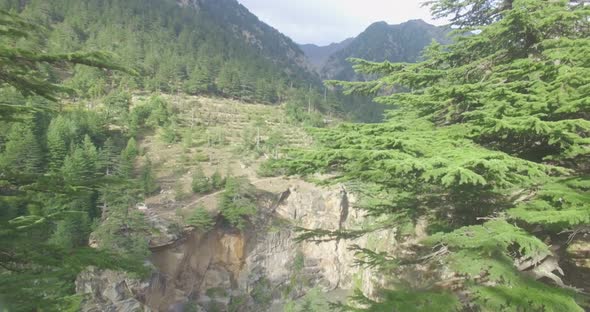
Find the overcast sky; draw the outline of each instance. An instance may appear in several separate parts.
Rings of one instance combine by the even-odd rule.
[[[439,25],[445,22],[433,20],[427,8],[422,8],[420,4],[425,0],[237,0],[262,20],[290,37],[297,43],[312,43],[324,45],[334,42],[339,42],[347,38],[358,35],[368,26],[374,22],[385,21],[391,24],[398,24],[411,19],[422,19],[427,22]]]

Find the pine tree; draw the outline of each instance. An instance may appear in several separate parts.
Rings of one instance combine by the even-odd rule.
[[[275,162],[276,166],[298,174],[332,171],[362,195],[360,206],[374,222],[364,227],[334,231],[310,228],[298,238],[318,241],[355,238],[388,228],[400,229],[428,222],[427,235],[408,255],[384,253],[374,249],[357,247],[360,263],[390,276],[390,282],[401,287],[382,290],[377,298],[368,298],[359,292],[352,298],[355,304],[342,308],[352,311],[423,311],[427,310],[536,311],[582,311],[583,297],[569,288],[557,277],[545,273],[554,283],[530,279],[516,263],[529,263],[534,267],[553,255],[549,245],[567,241],[567,232],[586,231],[590,222],[587,161],[590,156],[590,121],[587,103],[589,96],[589,6],[574,2],[526,0],[503,1],[430,1],[436,12],[444,16],[450,14],[458,28],[454,44],[443,47],[435,43],[424,52],[424,62],[413,64],[376,63],[353,59],[357,72],[379,77],[369,82],[329,82],[344,88],[348,93],[377,94],[384,89],[402,85],[407,92],[377,96],[376,101],[400,107],[387,115],[387,122],[379,124],[351,124],[312,132],[321,147],[292,153],[289,158]],[[399,272],[415,270],[417,265],[428,267],[433,278],[428,287],[402,286],[420,284],[415,281],[396,280]]]
[[[3,103],[0,107],[1,129],[10,129],[8,135],[1,136],[8,139],[0,156],[0,229],[0,290],[3,309],[14,311],[31,311],[48,310],[55,311],[78,310],[79,301],[73,295],[72,282],[79,272],[90,266],[133,271],[142,267],[141,263],[85,247],[91,219],[95,217],[93,188],[96,181],[87,180],[87,185],[81,188],[70,184],[79,182],[80,176],[71,173],[78,172],[89,178],[95,173],[92,163],[96,156],[96,149],[88,137],[84,139],[83,144],[70,149],[67,145],[81,143],[82,137],[99,128],[91,113],[72,114],[76,117],[87,116],[72,133],[61,130],[60,120],[48,128],[48,114],[38,112],[52,104],[38,96],[54,100],[62,93],[70,90],[60,85],[54,70],[58,70],[62,77],[68,72],[68,65],[81,64],[112,69],[119,68],[107,54],[99,52],[83,53],[46,53],[47,49],[37,46],[47,38],[42,27],[7,12],[0,11],[0,27],[2,35],[0,42],[0,87],[3,91]],[[69,185],[65,185],[58,175],[40,175],[52,161],[51,168],[54,172],[63,160]],[[5,101],[14,90],[24,95]],[[47,12],[55,12],[51,6],[41,6],[47,8]],[[8,121],[12,124],[8,128],[4,121]]]
[[[219,205],[220,213],[227,222],[238,229],[243,230],[247,224],[248,218],[256,214],[257,210],[254,193],[255,191],[252,185],[245,179],[241,177],[227,177],[225,185],[225,190],[219,200]]]
[[[99,158],[98,166],[102,173],[107,176],[113,174],[117,166],[118,160],[118,154],[112,138],[108,137],[99,153],[98,160]]]
[[[235,63],[228,62],[222,67],[220,72],[216,83],[217,89],[227,96],[232,97],[239,97],[241,90],[241,83],[239,75],[235,67]]]
[[[140,181],[145,196],[152,194],[158,189],[153,172],[152,171],[152,163],[150,159],[146,155],[145,159],[145,163],[141,173]]]
[[[15,47],[14,43],[23,38],[35,42],[42,34],[42,27],[1,9],[0,14],[2,18],[0,23],[3,27],[3,43],[0,49],[0,62],[1,68],[0,77],[0,86],[11,86],[18,90],[25,95],[37,95],[54,100],[59,93],[68,90],[62,86],[43,79],[44,64],[57,65],[64,62],[72,64],[82,64],[97,67],[116,69],[131,72],[131,71],[113,62],[112,56],[104,52],[72,53],[60,53],[54,54],[42,53],[29,49]],[[2,107],[6,112],[11,114],[15,111],[7,107]]]
[[[84,143],[80,146],[75,147],[72,153],[66,157],[62,170],[63,175],[65,180],[70,183],[75,185],[80,184],[86,184],[92,182],[96,177],[98,173],[98,153],[94,145],[89,137],[85,136]]]
[[[213,80],[212,77],[213,73],[207,65],[205,60],[199,59],[196,66],[192,70],[189,75],[189,79],[185,84],[185,91],[190,94],[196,94],[207,93],[211,91],[212,84]]]
[[[203,207],[199,206],[193,212],[187,221],[187,224],[198,229],[206,232],[212,229],[215,223],[214,219],[207,210]]]
[[[137,144],[134,138],[130,138],[125,149],[121,151],[118,164],[118,174],[122,177],[128,178],[132,177],[133,173],[135,160],[138,155]]]
[[[47,143],[49,154],[49,169],[55,172],[59,170],[63,165],[63,163],[67,155],[69,146],[69,129],[67,122],[65,118],[61,116],[57,116],[56,118],[52,119],[47,132]]]
[[[212,188],[215,190],[219,190],[224,188],[223,187],[225,186],[225,180],[222,176],[219,170],[219,168],[217,168],[213,174],[210,179]]]
[[[43,171],[44,163],[44,158],[43,151],[32,129],[32,125],[28,124],[14,124],[11,129],[7,137],[8,141],[4,148],[4,152],[0,156],[0,168],[3,168],[3,171],[10,171],[16,174],[39,174]]]
[[[200,166],[194,170],[192,177],[191,187],[192,191],[196,194],[204,194],[210,192],[212,188],[212,185]]]

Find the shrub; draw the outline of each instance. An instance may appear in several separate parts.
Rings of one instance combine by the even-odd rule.
[[[222,189],[225,185],[225,180],[222,176],[218,169],[217,169],[210,178],[211,185],[213,189],[218,190]]]
[[[192,185],[191,183],[192,191],[196,194],[203,194],[207,193],[212,190],[211,189],[211,185],[208,178],[205,175],[202,169],[203,168],[197,167],[192,177]]]
[[[244,178],[231,177],[226,180],[225,191],[221,197],[219,205],[221,214],[231,225],[241,230],[244,229],[248,217],[255,215],[257,211],[254,193],[254,189],[250,183]]]
[[[214,219],[204,207],[198,206],[187,220],[187,224],[197,229],[204,231],[208,231],[213,228],[215,223]]]

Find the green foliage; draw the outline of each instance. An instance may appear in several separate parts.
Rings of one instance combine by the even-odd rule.
[[[98,173],[98,152],[89,136],[85,136],[82,146],[76,146],[70,156],[67,156],[62,167],[62,174],[66,182],[73,184],[78,184],[82,185],[90,182],[94,180]]]
[[[93,250],[87,248],[93,225],[101,219],[106,207],[113,209],[110,205],[101,203],[99,199],[102,195],[100,190],[108,172],[105,167],[112,167],[117,150],[112,139],[97,145],[92,138],[103,138],[106,134],[105,128],[95,127],[94,116],[91,112],[70,111],[58,116],[43,114],[43,118],[33,118],[35,127],[19,121],[12,123],[12,127],[19,128],[23,126],[40,130],[31,131],[31,136],[5,136],[7,146],[21,146],[32,138],[41,146],[47,146],[48,153],[31,154],[32,159],[38,159],[40,165],[26,176],[22,172],[4,171],[3,180],[0,184],[0,228],[0,251],[12,257],[0,259],[1,266],[0,283],[13,288],[2,288],[3,299],[10,309],[16,311],[28,311],[42,307],[59,310],[68,309],[78,301],[72,295],[74,290],[71,283],[79,271],[90,265],[96,265],[104,268],[123,269],[133,272],[143,271],[142,260],[138,257],[131,259],[128,253],[129,245],[117,250],[118,254]],[[112,226],[108,232],[120,239],[118,230]],[[2,154],[3,160],[14,151],[11,147]],[[143,245],[147,251],[147,241]],[[14,163],[8,168],[15,168]]]
[[[81,53],[48,52],[42,45],[46,38],[44,28],[0,9],[0,68],[0,87],[2,91],[1,117],[0,180],[0,268],[0,291],[3,308],[12,311],[77,311],[82,298],[74,295],[73,281],[79,272],[90,266],[141,273],[146,271],[142,264],[144,258],[129,258],[127,252],[138,250],[137,245],[125,245],[116,253],[88,248],[88,241],[93,224],[102,217],[101,213],[108,207],[110,211],[117,210],[106,203],[100,207],[101,188],[109,173],[116,147],[106,137],[116,138],[120,134],[115,131],[110,132],[104,124],[105,117],[98,113],[73,109],[63,110],[59,116],[48,110],[56,107],[48,100],[55,100],[60,94],[71,90],[59,84],[59,77],[67,76],[73,64],[82,64],[107,69],[122,69],[108,54],[99,52]],[[121,240],[126,234],[121,235],[122,227],[112,227],[106,232],[114,238]],[[106,223],[124,220],[125,216],[113,214],[113,219],[105,215]],[[143,241],[143,256],[147,250],[147,242]]]
[[[247,179],[240,177],[227,177],[225,185],[225,189],[219,201],[219,207],[221,214],[227,222],[241,230],[245,228],[248,218],[255,215],[257,211],[256,203],[255,190],[253,186],[248,183]]]
[[[0,50],[0,56],[2,67],[0,82],[0,87],[11,86],[26,96],[35,95],[41,96],[54,101],[58,94],[67,91],[72,91],[63,86],[45,79],[47,71],[46,65],[57,66],[64,63],[73,64],[82,64],[91,66],[129,71],[114,62],[112,56],[103,52],[46,53],[15,44],[22,39],[28,40],[32,43],[36,43],[43,37],[45,29],[39,25],[28,21],[1,9],[2,43]],[[2,105],[3,110],[13,113],[20,108]]]
[[[127,258],[142,262],[150,253],[148,246],[147,236],[150,232],[150,227],[148,226],[143,214],[135,208],[135,204],[141,201],[142,190],[131,184],[126,183],[120,186],[112,185],[104,187],[101,191],[101,201],[107,208],[103,213],[104,219],[94,232],[95,237],[99,244],[100,249],[119,254]]]
[[[142,169],[140,177],[141,189],[142,187],[145,196],[152,194],[157,191],[159,187],[156,183],[151,160],[146,156],[144,167]]]
[[[241,296],[232,296],[231,300],[228,307],[228,312],[239,312],[243,311],[247,309],[248,303],[248,297],[247,295],[243,295]]]
[[[126,121],[128,116],[131,103],[131,95],[126,92],[122,92],[115,90],[108,95],[103,99],[107,118],[115,122],[121,122]]]
[[[378,295],[379,300],[377,301],[370,299],[363,295],[361,291],[357,290],[354,296],[351,298],[353,302],[359,305],[368,306],[369,308],[360,310],[354,307],[346,306],[342,307],[342,311],[365,311],[370,312],[401,311],[415,312],[428,311],[458,311],[462,306],[455,296],[450,293],[441,293],[432,291],[416,290],[390,291],[384,291]]]
[[[149,91],[160,91],[175,93],[181,89],[190,94],[219,94],[251,101],[277,103],[289,85],[300,85],[305,79],[320,84],[315,75],[300,65],[302,54],[293,42],[265,24],[258,22],[250,13],[245,14],[237,3],[204,3],[196,10],[183,8],[174,2],[159,0],[115,2],[105,4],[98,0],[82,3],[71,0],[30,1],[22,5],[9,0],[0,3],[5,8],[31,16],[47,27],[46,39],[49,51],[56,53],[40,56],[44,60],[51,61],[58,56],[68,57],[75,63],[98,65],[111,65],[103,53],[65,54],[64,51],[77,50],[83,47],[95,47],[121,55],[121,63],[137,69],[141,74],[133,77],[81,67],[76,67],[67,85],[78,90],[77,94],[95,99],[111,92],[112,85],[124,90],[142,88]],[[13,32],[6,32],[18,37],[23,33],[22,28],[35,26],[23,21],[4,18]],[[37,68],[20,58],[28,55],[6,53],[7,61],[16,60],[21,72]],[[253,35],[256,43],[235,37],[234,29],[241,29]]]
[[[273,297],[273,287],[268,279],[263,277],[256,282],[253,286],[252,290],[250,291],[250,295],[253,299],[255,303],[263,309],[267,309],[270,305],[272,301]]]
[[[53,172],[58,171],[62,167],[68,152],[72,131],[65,118],[60,115],[52,120],[47,131],[47,144],[49,155],[49,167]]]
[[[532,224],[540,224],[550,230],[557,231],[569,227],[573,228],[585,225],[590,224],[590,186],[590,177],[578,177],[555,180],[542,186],[537,192],[534,199],[519,204],[512,209],[508,210],[508,214],[513,218]]]
[[[589,226],[588,172],[590,120],[586,100],[590,98],[588,57],[582,51],[590,51],[589,28],[590,8],[578,2],[518,0],[510,1],[435,0],[430,2],[434,10],[444,16],[449,14],[458,28],[454,43],[445,47],[435,43],[424,51],[424,61],[414,64],[376,63],[353,59],[356,71],[375,78],[366,82],[328,82],[343,88],[347,93],[378,94],[376,101],[399,108],[387,114],[387,122],[379,124],[346,124],[335,128],[310,130],[318,144],[308,150],[293,151],[286,158],[269,162],[267,169],[285,170],[290,174],[333,173],[336,177],[329,182],[348,182],[351,189],[360,195],[360,206],[374,222],[358,228],[335,231],[316,229],[306,231],[298,238],[318,241],[353,238],[387,228],[402,228],[428,221],[431,235],[422,240],[410,256],[392,255],[369,248],[357,248],[360,263],[387,273],[393,283],[403,285],[395,290],[384,289],[378,301],[358,296],[350,311],[414,311],[435,310],[448,311],[465,309],[487,311],[581,311],[582,298],[572,291],[531,279],[517,269],[515,263],[526,259],[538,266],[551,252],[548,244],[564,239],[563,233]],[[440,286],[427,289],[415,285],[415,281],[397,280],[396,273],[413,269],[416,264],[427,266],[434,277],[428,284]],[[551,233],[551,241],[540,240],[541,233]],[[456,274],[458,280],[448,279],[447,269]],[[392,89],[403,91],[398,93],[382,92]]]
[[[12,171],[21,174],[38,174],[42,172],[44,167],[44,154],[41,146],[33,131],[33,124],[21,124],[19,123],[12,126],[10,131],[7,136],[7,142],[4,147],[4,151],[0,156],[0,167],[4,171]]]
[[[210,178],[211,185],[214,190],[219,190],[224,188],[225,186],[225,180],[222,176],[218,168],[217,168],[213,174]]]
[[[200,206],[193,211],[191,215],[187,220],[187,224],[195,228],[206,232],[212,229],[215,224],[215,220],[205,208]]]
[[[323,119],[321,115],[317,113],[311,113],[306,110],[306,104],[288,102],[285,107],[287,116],[292,122],[302,124],[309,127],[321,127],[325,126]]]
[[[176,201],[180,201],[184,200],[188,198],[190,194],[187,193],[185,189],[184,185],[181,180],[177,180],[174,185],[174,197]]]
[[[198,162],[208,162],[210,161],[210,157],[206,153],[202,151],[198,151],[194,156],[194,160]]]
[[[130,138],[127,143],[126,147],[122,150],[119,158],[118,167],[118,174],[122,177],[127,178],[131,178],[133,174],[134,169],[134,165],[136,158],[138,155],[138,149],[136,140],[134,138]]]
[[[201,167],[200,166],[196,168],[195,169],[192,176],[191,188],[194,194],[205,194],[211,191],[213,188],[209,178],[205,175]]]
[[[177,125],[171,123],[167,125],[160,129],[160,138],[161,138],[163,142],[170,144],[175,143],[180,139],[179,134],[177,130]]]
[[[295,302],[288,302],[285,304],[284,311],[287,312],[319,312],[330,311],[330,307],[328,301],[324,298],[325,294],[318,288],[314,288],[309,291],[301,298]]]

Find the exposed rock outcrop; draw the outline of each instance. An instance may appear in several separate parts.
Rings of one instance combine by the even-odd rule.
[[[574,286],[581,289],[585,292],[590,291],[590,234],[581,234],[570,242],[566,250],[567,261],[564,269],[569,280]]]
[[[77,282],[78,292],[90,295],[84,311],[97,311],[95,307],[117,311],[184,311],[190,306],[196,309],[225,311],[240,304],[238,311],[261,311],[285,298],[302,296],[310,287],[320,287],[324,290],[345,289],[361,286],[365,292],[371,293],[373,285],[381,281],[368,270],[354,266],[354,253],[348,249],[352,245],[393,250],[395,246],[394,231],[384,231],[352,241],[343,240],[319,243],[307,242],[295,243],[295,227],[335,230],[352,228],[363,222],[364,218],[354,207],[355,199],[343,186],[324,188],[296,180],[285,192],[261,198],[260,213],[250,229],[242,232],[226,227],[220,221],[216,228],[206,233],[195,231],[188,233],[184,239],[168,246],[154,249],[151,261],[158,270],[149,281],[138,281],[130,279],[121,273],[91,270],[80,275]]]

